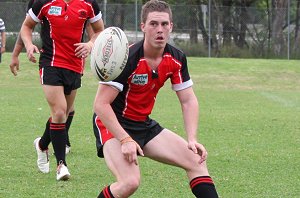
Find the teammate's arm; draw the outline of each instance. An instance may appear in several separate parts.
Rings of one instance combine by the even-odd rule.
[[[75,55],[78,57],[86,58],[90,53],[93,47],[94,42],[99,34],[100,34],[100,32],[104,30],[104,27],[103,20],[101,19],[95,22],[90,24],[93,32],[91,32],[87,35],[91,36],[89,41],[86,43],[77,43],[73,45],[77,46],[75,50]],[[90,29],[89,31],[91,31]]]
[[[1,53],[4,53],[6,50],[6,45],[5,47],[6,43],[6,32],[4,31],[1,32],[2,44],[1,49]]]
[[[86,32],[89,40],[93,37],[94,33],[94,31],[90,23],[88,22],[86,25]]]
[[[21,38],[21,37],[20,33],[19,33],[13,50],[11,58],[10,69],[12,73],[16,76],[18,71],[19,71],[19,58],[18,58],[21,52],[24,47],[24,44]]]
[[[34,55],[34,53],[39,53],[38,47],[33,44],[32,41],[32,33],[34,28],[37,23],[29,16],[26,16],[26,17],[22,25],[20,33],[21,34],[21,38],[23,42],[27,52],[27,56],[30,61],[34,63],[38,62],[37,61]]]

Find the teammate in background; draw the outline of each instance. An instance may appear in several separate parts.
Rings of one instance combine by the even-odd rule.
[[[57,165],[56,180],[66,180],[70,178],[70,174],[67,165],[65,156],[66,142],[67,118],[74,103],[77,89],[81,87],[81,78],[84,69],[85,59],[89,54],[98,35],[104,28],[101,12],[96,0],[73,0],[55,1],[47,0],[45,1],[35,1],[29,10],[20,32],[22,40],[26,49],[28,59],[34,63],[37,61],[34,53],[39,53],[39,49],[32,42],[32,31],[38,22],[42,23],[41,35],[42,41],[42,48],[39,60],[40,74],[40,78],[43,90],[51,111],[51,117],[49,120],[50,130],[45,130],[45,134],[40,138],[35,139],[34,143],[38,154],[38,166],[41,172],[48,173],[49,171],[48,146],[51,140],[54,149]],[[82,42],[85,25],[88,20],[94,32],[93,37],[86,43]]]
[[[144,34],[144,40],[135,44],[130,47],[127,65],[121,75],[111,82],[100,82],[94,104],[94,131],[96,138],[98,156],[104,158],[108,167],[115,177],[117,181],[103,189],[98,198],[128,197],[136,191],[140,184],[140,172],[137,155],[145,156],[159,162],[179,167],[186,171],[190,186],[193,193],[196,197],[207,198],[214,198],[218,197],[213,181],[209,174],[206,162],[207,152],[204,146],[197,141],[198,113],[198,102],[192,87],[193,83],[188,73],[187,62],[185,54],[169,44],[167,42],[173,27],[171,9],[165,1],[151,0],[143,5],[141,15],[141,29]],[[157,94],[159,90],[169,78],[180,102],[182,110],[187,140],[184,139],[175,133],[159,125],[159,123],[149,117],[154,105]]]
[[[11,58],[10,69],[12,73],[16,76],[17,76],[17,72],[19,71],[19,56],[24,47],[25,47],[20,34],[18,34],[18,36],[12,53]],[[33,4],[36,0],[29,0],[29,1],[27,5],[27,11],[26,15],[28,15],[28,12],[30,8],[31,8]]]
[[[12,73],[16,76],[17,76],[17,72],[19,71],[19,66],[20,62],[19,61],[19,56],[24,47],[25,47],[20,35],[21,34],[19,34],[16,41],[11,57],[10,69]],[[66,134],[67,138],[66,149],[66,154],[68,154],[69,153],[71,149],[71,145],[69,135],[69,129],[71,125],[75,112],[74,105],[70,108],[70,112],[67,119],[66,124]],[[40,138],[47,140],[47,142],[50,142],[49,132],[50,128],[50,117],[47,122],[45,127],[45,131],[42,137]],[[89,39],[91,39],[94,32],[89,22],[86,25],[86,31]],[[27,13],[33,4],[36,0],[31,0],[28,2],[27,9]]]
[[[0,62],[1,64],[1,59],[2,55],[6,50],[5,51],[6,40],[5,25],[4,21],[0,18],[0,34],[1,32],[0,39],[0,49],[1,47],[0,54]]]

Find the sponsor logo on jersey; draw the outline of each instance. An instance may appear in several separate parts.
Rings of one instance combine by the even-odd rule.
[[[61,15],[62,11],[62,7],[55,6],[51,6],[48,12],[49,15]]]
[[[146,85],[148,82],[148,74],[135,74],[132,79],[131,82],[132,83],[138,85]]]
[[[79,19],[86,19],[87,17],[87,11],[83,9],[81,9],[78,11],[79,15]]]

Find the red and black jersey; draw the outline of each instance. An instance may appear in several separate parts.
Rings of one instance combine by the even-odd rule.
[[[67,3],[63,0],[40,0],[34,2],[31,9],[29,10],[29,14],[34,21],[38,22],[42,22],[41,37],[43,43],[39,61],[40,67],[49,66],[53,66],[68,69],[79,73],[83,73],[85,59],[81,58],[75,57],[75,52],[76,46],[73,44],[82,42],[84,32],[85,24],[88,19],[91,24],[101,19],[101,13],[98,5],[95,0],[71,0]]]
[[[151,113],[153,108],[158,91],[170,77],[173,91],[177,91],[185,89],[193,85],[188,72],[186,56],[183,52],[168,44],[166,45],[161,62],[155,72],[151,69],[144,57],[143,45],[143,41],[142,41],[130,47],[129,52],[129,56],[127,64],[120,76],[112,82],[107,82],[121,91],[111,105],[118,118],[119,116],[136,121],[145,121]]]
[[[30,9],[31,8],[32,8],[33,3],[37,0],[29,0],[29,1],[27,5],[27,13]]]

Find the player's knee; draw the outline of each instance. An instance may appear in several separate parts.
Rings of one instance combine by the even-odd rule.
[[[208,175],[209,173],[208,174],[208,170],[207,166],[206,161],[205,161],[200,164],[199,161],[196,161],[192,164],[194,165],[188,166],[190,167],[186,169],[187,174],[190,175]]]
[[[124,190],[127,192],[125,194],[129,195],[128,196],[134,193],[138,188],[140,184],[140,178],[138,177],[129,177],[121,183],[124,185],[122,185]]]
[[[53,112],[52,116],[52,120],[57,122],[61,123],[65,122],[66,116],[66,111],[62,109],[58,109],[60,110],[55,110],[57,111]]]

